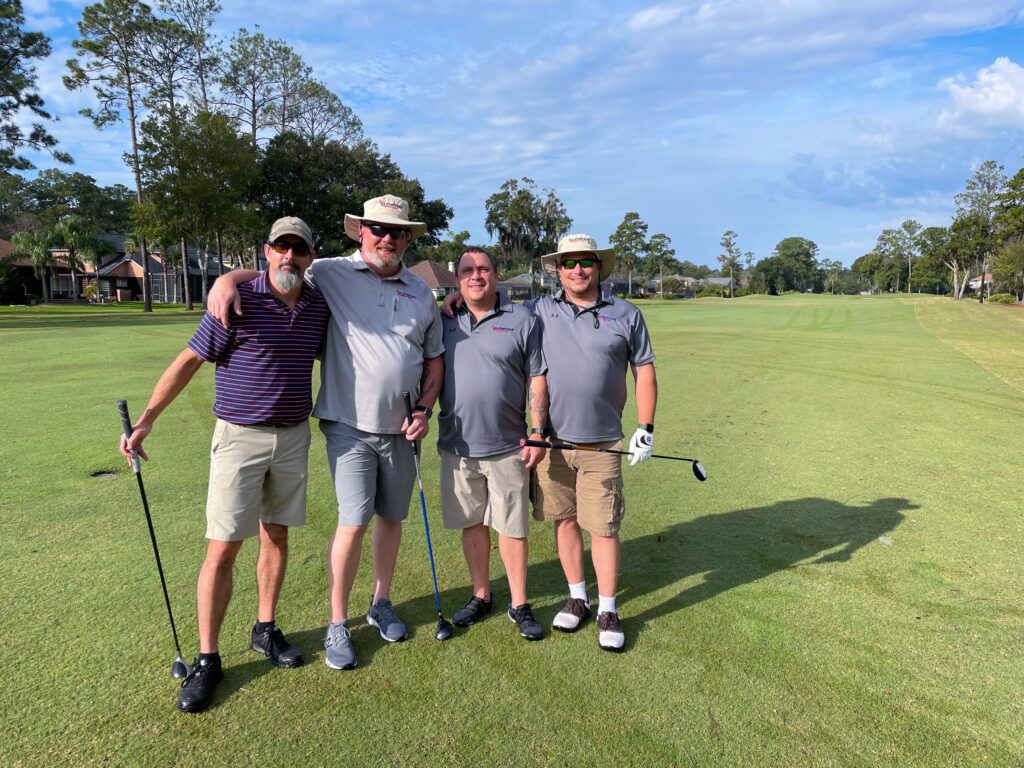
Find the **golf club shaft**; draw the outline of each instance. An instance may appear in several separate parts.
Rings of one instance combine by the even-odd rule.
[[[436,602],[439,618],[443,618],[436,575],[430,532],[420,468],[418,441],[412,441],[412,446],[422,514],[424,525]],[[408,422],[412,424],[412,402],[410,393],[403,391],[403,397],[406,409]]]
[[[174,620],[167,587],[147,498],[143,482],[140,464],[137,454],[132,451],[132,466],[137,479],[138,485],[157,566],[176,650],[178,658],[182,658],[182,654]],[[118,406],[125,436],[130,439],[133,429],[127,407],[126,401],[120,399]]]
[[[556,443],[529,439],[525,439],[520,441],[521,446],[539,447],[548,449],[559,450],[576,450],[605,453],[629,456],[633,454],[629,451],[625,451],[571,444],[567,443]],[[652,454],[651,458],[683,461],[691,463],[698,463],[696,459],[665,455]]]

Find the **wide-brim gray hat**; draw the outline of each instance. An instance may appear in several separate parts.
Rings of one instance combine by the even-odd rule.
[[[613,273],[615,264],[615,252],[614,248],[598,249],[596,240],[587,234],[568,234],[559,241],[556,251],[545,255],[541,257],[541,265],[545,272],[557,282],[559,280],[557,266],[559,259],[570,253],[591,253],[601,260],[600,281],[604,281]]]
[[[422,222],[409,221],[409,204],[403,199],[393,195],[384,195],[379,197],[368,200],[364,203],[364,212],[362,216],[346,214],[344,224],[346,234],[355,241],[359,243],[359,225],[361,221],[366,220],[376,223],[402,226],[410,229],[410,240],[422,235],[426,232],[426,225]]]

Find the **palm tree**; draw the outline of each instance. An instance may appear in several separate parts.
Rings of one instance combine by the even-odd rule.
[[[36,230],[15,233],[10,240],[15,247],[15,251],[10,257],[27,257],[31,260],[33,272],[42,285],[43,289],[43,299],[46,303],[50,301],[49,271],[54,267],[54,260],[51,251],[53,232],[50,228],[42,227]]]
[[[54,228],[53,236],[54,242],[66,249],[68,265],[72,273],[72,300],[77,303],[78,299],[78,270],[84,271],[83,258],[95,262],[97,297],[99,299],[99,257],[110,250],[109,244],[100,239],[96,230],[90,226],[80,216],[70,215],[59,221]]]

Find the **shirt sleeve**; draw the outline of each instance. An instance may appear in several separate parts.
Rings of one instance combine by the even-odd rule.
[[[630,332],[630,350],[629,361],[635,366],[645,365],[654,362],[655,358],[651,344],[649,333],[644,319],[641,312],[636,309]]]
[[[235,336],[235,329],[225,330],[218,320],[207,312],[203,317],[201,322],[194,335],[187,345],[193,352],[206,361],[215,363],[223,359],[230,348]]]
[[[443,333],[443,326],[439,309],[433,299],[432,295],[428,293],[432,304],[431,313],[431,321],[424,336],[423,353],[423,358],[433,358],[438,357],[444,354]]]
[[[529,329],[527,339],[527,352],[526,359],[529,378],[545,374],[547,370],[546,361],[543,354],[542,347],[542,336],[541,326],[536,317],[531,316],[529,324]]]

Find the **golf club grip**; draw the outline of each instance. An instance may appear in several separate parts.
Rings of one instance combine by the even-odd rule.
[[[526,438],[520,440],[520,447],[536,447],[559,450],[576,450],[577,446],[569,444],[554,443],[540,440],[524,439]]]
[[[412,423],[412,399],[409,392],[405,390],[402,395],[405,406],[408,421],[411,426]],[[411,441],[413,449],[414,455],[418,456],[418,441]]]
[[[117,405],[121,420],[124,433],[126,439],[130,439],[133,432],[133,427],[131,423],[126,400],[118,400]],[[131,462],[133,470],[137,475],[140,472],[141,468],[138,456],[135,451],[132,451],[132,457]]]
[[[125,437],[130,438],[133,432],[133,428],[131,423],[126,400],[118,400],[117,404]]]

